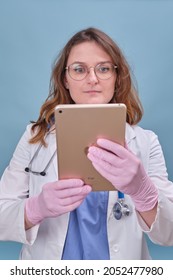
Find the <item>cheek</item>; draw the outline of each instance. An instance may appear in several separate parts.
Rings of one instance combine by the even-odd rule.
[[[80,91],[80,84],[72,81],[73,82],[68,83],[68,88],[71,94],[75,94],[76,92]]]
[[[71,81],[68,83],[68,87],[69,93],[74,102],[76,103],[80,102],[81,92],[81,87],[80,83],[81,82],[77,83],[75,81]]]
[[[116,82],[116,77],[112,82],[111,84],[111,88],[114,95]]]
[[[69,89],[70,92],[76,89],[76,86],[74,81],[70,79],[69,80],[67,77],[66,81],[65,85],[66,83],[66,88]]]
[[[115,90],[115,81],[114,80],[110,82],[109,83],[104,85],[104,88],[105,92],[109,92],[109,95],[113,95]]]
[[[74,91],[78,89],[80,86],[80,81],[76,81],[71,78],[66,74],[65,81],[65,83],[67,87],[70,91]]]
[[[110,81],[112,82],[108,84],[110,85],[105,86],[104,89],[105,95],[104,95],[108,103],[111,101],[114,96],[115,92],[115,80],[112,80],[114,81]]]

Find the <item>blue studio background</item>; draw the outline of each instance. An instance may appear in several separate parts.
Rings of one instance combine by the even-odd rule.
[[[137,81],[140,97],[143,103],[145,113],[141,125],[145,128],[151,129],[158,134],[165,156],[170,179],[173,180],[173,146],[172,142],[173,122],[173,76],[172,72],[173,64],[173,1],[144,0],[47,0],[0,0],[0,126],[0,177],[10,159],[17,143],[29,121],[37,118],[40,106],[47,97],[52,64],[57,54],[72,35],[79,30],[86,27],[93,26],[101,29],[110,35],[120,45],[132,69]],[[13,242],[0,242],[0,259],[18,259],[21,244]],[[155,245],[148,240],[151,255],[153,259],[173,259],[173,247],[163,247]]]

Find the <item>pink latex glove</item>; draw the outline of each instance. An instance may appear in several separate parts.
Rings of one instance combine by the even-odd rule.
[[[37,196],[26,199],[25,209],[28,220],[34,225],[40,223],[44,218],[51,217],[56,217],[73,210],[79,206],[87,195],[92,189],[90,186],[84,184],[83,180],[77,179],[67,179],[65,180],[61,180],[45,184],[42,189],[42,192]]]
[[[88,149],[88,157],[91,161],[93,165],[98,172],[115,186],[116,189],[126,194],[130,195],[135,205],[136,210],[142,212],[147,211],[153,209],[156,204],[158,200],[158,192],[151,180],[146,173],[140,161],[132,152],[120,145],[111,141],[104,139],[98,139],[97,143],[100,147],[92,146]]]

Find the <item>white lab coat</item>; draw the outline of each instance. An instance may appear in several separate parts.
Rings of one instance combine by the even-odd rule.
[[[27,128],[16,149],[10,164],[5,171],[0,182],[0,240],[10,240],[20,242],[24,244],[20,256],[21,259],[61,259],[64,244],[67,232],[69,217],[69,213],[60,216],[56,218],[47,218],[40,224],[26,231],[24,228],[24,205],[26,197],[37,195],[41,190],[43,185],[48,182],[57,180],[57,158],[55,157],[47,173],[44,177],[31,174],[24,171],[38,146],[29,144],[28,141],[31,135],[31,124]],[[144,235],[144,231],[153,242],[162,245],[173,245],[173,183],[168,181],[164,158],[161,147],[156,136],[153,132],[145,130],[137,126],[132,127],[127,124],[126,129],[126,141],[128,146],[136,156],[140,158],[146,171],[159,190],[159,200],[157,214],[155,221],[149,229],[140,216],[135,210],[132,200],[129,196],[125,196],[126,202],[130,207],[133,213],[128,217],[124,217],[120,220],[116,220],[113,216],[112,209],[117,197],[117,192],[113,191],[109,192],[109,198],[107,216],[107,226],[110,255],[110,259],[150,259]],[[32,170],[39,171],[43,170],[56,148],[55,132],[51,132],[47,138],[48,146],[42,148],[32,166]]]

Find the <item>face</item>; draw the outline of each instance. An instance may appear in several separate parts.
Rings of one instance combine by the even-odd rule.
[[[68,66],[72,64],[77,62],[79,64],[86,65],[89,70],[86,77],[84,79],[76,81],[70,77],[68,71],[66,71],[66,75],[65,82],[66,87],[69,91],[71,97],[76,104],[102,104],[109,103],[112,98],[114,94],[114,91],[116,79],[116,71],[114,71],[112,76],[108,79],[104,80],[99,79],[96,75],[94,71],[94,67],[99,64],[105,62],[109,62],[113,63],[110,56],[95,42],[84,42],[73,47],[68,58],[67,65]]]

